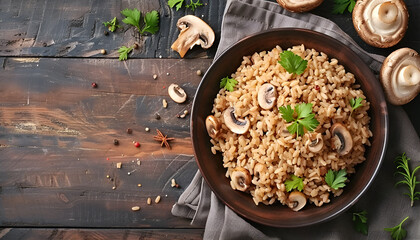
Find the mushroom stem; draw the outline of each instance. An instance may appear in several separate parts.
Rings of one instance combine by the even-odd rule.
[[[398,83],[403,86],[408,87],[416,85],[420,83],[420,71],[416,66],[412,65],[408,65],[401,68],[398,74]]]
[[[389,24],[390,24],[396,21],[399,12],[397,7],[394,3],[390,2],[385,2],[377,6],[378,10],[377,12],[378,16],[378,19],[384,23]]]

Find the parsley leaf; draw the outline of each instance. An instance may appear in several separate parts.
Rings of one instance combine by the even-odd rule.
[[[361,103],[363,99],[360,97],[354,99],[353,98],[349,100],[349,102],[352,108],[352,112],[356,109],[364,105]]]
[[[146,13],[144,18],[144,22],[145,24],[143,28],[140,32],[142,34],[145,32],[150,32],[148,33],[155,34],[159,29],[159,16],[157,11],[155,10]]]
[[[238,82],[233,78],[226,77],[222,79],[221,78],[220,87],[220,88],[224,88],[229,91],[231,92],[233,91],[235,86]]]
[[[280,59],[279,63],[285,68],[287,72],[292,73],[298,74],[299,75],[303,73],[307,67],[307,65],[308,61],[303,59],[298,55],[297,55],[290,51],[283,51],[280,55]]]
[[[187,7],[185,8],[191,8],[192,11],[196,11],[195,10],[198,6],[202,6],[204,4],[200,3],[200,0],[198,0],[195,2],[192,0],[190,0],[190,4],[185,6]]]
[[[352,219],[354,223],[354,226],[357,231],[365,235],[368,235],[368,231],[367,216],[367,211],[363,210],[362,212],[354,213],[352,213]]]
[[[185,0],[169,0],[168,3],[168,4],[172,9],[175,5],[176,7],[176,11],[177,11],[181,8],[184,1]]]
[[[140,27],[139,23],[141,14],[139,10],[137,9],[124,9],[126,10],[122,10],[121,12],[126,18],[122,20],[125,23],[134,26],[140,31]]]
[[[108,27],[109,31],[113,32],[117,29],[115,28],[118,28],[122,26],[118,25],[118,21],[116,17],[115,16],[112,20],[105,22],[102,23],[107,27]]]
[[[400,224],[394,227],[390,228],[384,228],[385,231],[391,232],[391,237],[396,240],[401,240],[405,238],[407,234],[407,232],[406,230],[402,228],[402,224],[410,217],[407,216]]]
[[[289,192],[294,189],[296,189],[300,191],[302,191],[304,187],[303,180],[303,179],[298,177],[292,174],[291,179],[289,179],[284,182],[286,189],[287,192]]]
[[[121,47],[120,47],[118,51],[120,55],[119,56],[119,60],[122,61],[127,59],[128,58],[128,54],[133,50],[133,47],[129,47],[123,46]]]
[[[407,157],[405,153],[401,154],[403,155],[397,157],[395,163],[397,166],[397,170],[396,174],[399,174],[405,178],[394,185],[404,184],[407,185],[409,192],[404,194],[410,197],[411,201],[411,207],[413,207],[414,201],[415,200],[419,200],[420,192],[415,192],[416,185],[420,183],[416,178],[415,174],[419,169],[420,171],[420,166],[417,166],[411,173],[408,163],[408,161],[412,159]]]
[[[346,9],[347,9],[350,14],[353,10],[356,3],[356,0],[334,0],[334,4],[333,11],[334,14],[339,14],[337,13],[343,14]]]
[[[304,127],[308,131],[313,131],[319,124],[319,123],[312,112],[312,103],[299,103],[301,104],[296,104],[294,110],[292,110],[291,105],[279,107],[279,111],[282,115],[282,118],[287,122],[294,122],[286,128],[292,134],[297,133],[297,136],[302,136],[304,133]],[[296,112],[297,117],[293,117]]]
[[[332,188],[336,190],[345,186],[345,182],[347,179],[347,177],[345,177],[347,173],[345,169],[341,169],[340,171],[333,171],[330,169],[325,176],[325,180],[328,185]]]

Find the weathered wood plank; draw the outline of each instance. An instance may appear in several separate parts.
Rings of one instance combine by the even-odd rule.
[[[0,238],[7,240],[9,239],[14,240],[29,240],[48,239],[53,240],[58,239],[62,240],[73,239],[87,239],[91,240],[102,239],[125,239],[123,240],[140,239],[144,240],[153,239],[169,239],[174,240],[203,239],[203,229],[47,229],[43,228],[39,229],[19,228],[7,228],[5,229],[0,229]]]
[[[149,227],[155,228],[190,227],[189,221],[173,217],[170,212],[171,207],[192,178],[197,168],[194,160],[189,133],[189,117],[182,119],[174,115],[190,109],[200,78],[195,71],[199,69],[204,72],[212,60],[134,60],[124,62],[102,59],[8,58],[0,72],[0,152],[0,226],[104,227]],[[189,96],[185,104],[177,104],[168,97],[167,88],[173,81],[185,89]],[[171,150],[162,147],[152,139],[159,128],[163,133],[176,138],[171,144]],[[148,206],[145,201],[149,197],[154,198],[159,195],[163,196],[161,203]],[[182,188],[171,188],[171,178],[176,179]],[[131,207],[137,205],[143,208],[138,212],[132,212]],[[162,99],[168,100],[168,108],[162,108]],[[116,168],[116,162],[123,162],[122,170]],[[133,141],[140,142],[141,148],[134,147]],[[91,82],[97,82],[98,88],[91,88]],[[114,146],[113,139],[119,139],[119,146]],[[127,127],[133,129],[132,135],[126,132]],[[161,115],[159,120],[154,117],[157,112]],[[157,74],[158,78],[154,80],[152,74]],[[151,132],[144,131],[147,126]]]

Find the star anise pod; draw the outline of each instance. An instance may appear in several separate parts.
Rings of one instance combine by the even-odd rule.
[[[171,147],[169,143],[169,141],[176,139],[174,138],[168,138],[167,135],[165,135],[160,131],[157,129],[156,128],[157,134],[157,135],[153,137],[156,141],[160,141],[161,142],[161,146],[165,146],[164,145],[169,149],[171,149]]]

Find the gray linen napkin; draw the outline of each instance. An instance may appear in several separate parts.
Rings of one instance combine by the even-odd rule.
[[[395,169],[394,158],[404,152],[412,159],[410,163],[412,167],[420,165],[420,140],[405,112],[399,107],[389,105],[390,131],[388,149],[381,169],[373,184],[367,192],[351,210],[328,222],[312,226],[293,229],[283,229],[264,226],[242,218],[221,202],[212,192],[198,170],[191,183],[173,207],[172,214],[176,216],[192,219],[192,225],[205,226],[204,239],[337,239],[390,239],[390,234],[384,231],[384,227],[392,227],[396,225],[407,216],[411,217],[403,226],[408,232],[407,239],[420,239],[420,201],[415,202],[414,207],[410,207],[410,201],[408,197],[402,194],[406,191],[404,187],[394,187],[395,181]],[[355,52],[368,64],[375,74],[378,74],[384,57],[379,55],[369,54],[361,48],[345,33],[334,23],[324,18],[307,13],[303,14],[289,12],[281,8],[278,4],[261,0],[228,0],[226,7],[222,24],[221,38],[216,55],[216,58],[228,47],[244,37],[266,29],[284,27],[294,27],[310,29],[329,35],[349,46]],[[351,211],[368,210],[369,235],[365,236],[355,231],[353,227]]]

